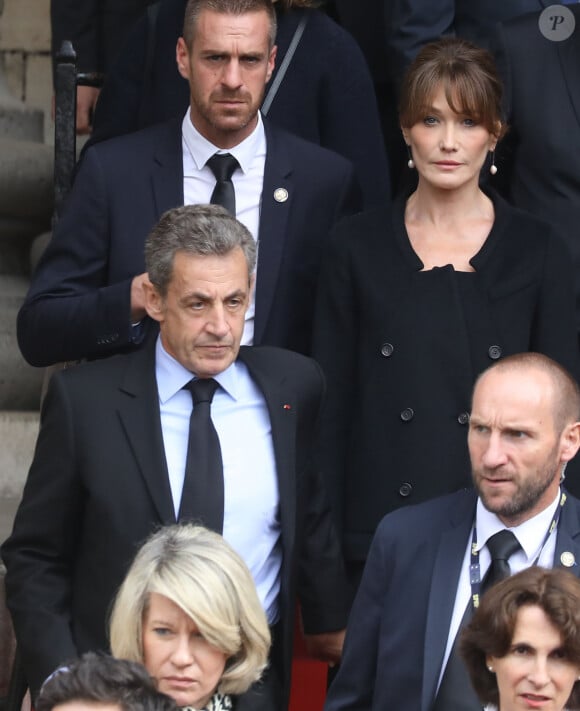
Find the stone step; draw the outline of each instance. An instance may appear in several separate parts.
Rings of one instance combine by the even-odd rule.
[[[39,414],[35,412],[9,411],[0,411],[0,470],[2,474],[0,478],[0,541],[4,541],[11,531],[15,512],[20,499],[33,454],[39,427]]]

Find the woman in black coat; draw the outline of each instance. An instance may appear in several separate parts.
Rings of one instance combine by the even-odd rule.
[[[349,562],[360,567],[380,518],[389,511],[471,485],[467,442],[471,391],[476,375],[502,356],[523,351],[541,351],[578,374],[578,357],[571,264],[566,251],[548,226],[479,186],[480,171],[491,151],[491,174],[496,174],[492,153],[504,130],[500,112],[501,86],[489,52],[457,39],[445,39],[424,48],[409,70],[403,88],[400,109],[402,131],[409,150],[409,168],[418,172],[417,189],[388,207],[351,217],[338,226],[321,276],[314,334],[314,354],[327,375],[328,395],[319,451]]]

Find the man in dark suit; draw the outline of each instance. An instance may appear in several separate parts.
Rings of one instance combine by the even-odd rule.
[[[537,563],[544,566],[564,565],[577,574],[580,557],[580,502],[561,490],[561,473],[580,447],[580,393],[574,379],[550,358],[533,352],[506,357],[481,375],[474,390],[468,439],[475,491],[466,490],[387,515],[377,530],[349,621],[342,664],[328,697],[326,711],[408,709],[416,711],[482,709],[475,698],[468,700],[469,684],[459,690],[464,703],[448,702],[456,683],[453,644],[464,614],[479,594],[492,560],[492,540],[498,532],[516,542],[506,558],[512,573]]]
[[[251,9],[235,0],[221,0],[222,13],[205,7],[207,0],[190,0],[184,34],[177,46],[178,69],[190,82],[191,105],[183,120],[162,124],[92,147],[83,159],[63,216],[37,270],[18,320],[18,340],[24,356],[32,365],[43,366],[62,361],[105,356],[138,345],[143,339],[145,316],[142,285],[145,280],[142,247],[146,234],[165,210],[183,204],[210,202],[217,181],[208,163],[216,153],[229,153],[238,163],[231,178],[235,192],[236,216],[249,228],[258,242],[260,254],[254,303],[250,305],[243,343],[276,345],[307,353],[310,347],[311,314],[319,265],[329,230],[341,216],[357,209],[359,196],[350,164],[339,156],[283,132],[261,120],[258,109],[275,61],[275,17],[271,0],[254,0]]]
[[[576,3],[562,8],[562,13],[551,12],[552,20],[546,17],[541,31],[540,14],[533,13],[498,26],[492,45],[504,84],[506,116],[510,130],[504,142],[500,143],[498,153],[499,179],[505,184],[507,197],[517,206],[541,217],[552,225],[568,245],[573,258],[576,277],[576,308],[578,330],[580,334],[580,240],[577,235],[580,217],[580,4]],[[565,40],[562,34],[566,27],[572,29],[575,20],[575,27]]]
[[[284,708],[289,689],[295,597],[298,588],[305,628],[320,659],[338,661],[347,609],[342,558],[320,478],[311,466],[311,447],[322,398],[323,380],[318,364],[302,355],[271,347],[240,348],[256,255],[254,240],[246,229],[218,205],[179,207],[165,214],[146,242],[149,279],[144,286],[147,314],[160,324],[160,335],[137,351],[61,371],[52,378],[44,405],[38,444],[12,534],[2,548],[8,601],[29,684],[35,694],[45,677],[69,658],[90,649],[107,649],[106,618],[111,602],[138,547],[157,526],[183,520],[211,523],[217,510],[224,523],[214,525],[248,563],[273,630],[270,683],[277,692],[273,709]],[[184,389],[193,378],[193,382],[212,378],[219,384],[211,402],[211,418],[218,437],[221,461],[220,475],[210,477],[211,484],[192,497],[191,488],[198,481],[201,453],[188,448],[192,395]],[[190,472],[191,455],[197,468]]]
[[[479,45],[487,46],[496,23],[555,4],[556,0],[506,0],[495,2],[487,0],[383,0],[388,30],[387,44],[390,61],[389,65],[395,85],[400,84],[404,71],[422,47],[429,42],[436,40],[443,35],[454,35],[471,41]]]

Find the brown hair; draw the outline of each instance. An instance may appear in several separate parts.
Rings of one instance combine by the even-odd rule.
[[[277,27],[276,15],[273,7],[272,0],[188,0],[184,14],[183,37],[187,47],[191,52],[197,24],[200,14],[205,10],[225,14],[239,15],[257,12],[266,12],[270,21],[269,45],[271,49],[275,42]]]
[[[499,708],[499,691],[495,674],[489,671],[486,664],[486,656],[501,658],[508,653],[513,637],[519,610],[525,606],[539,606],[562,637],[562,650],[566,660],[580,667],[580,581],[571,573],[562,569],[549,570],[538,567],[531,567],[493,586],[484,596],[470,623],[463,632],[460,641],[460,650],[468,670],[474,688],[483,705],[492,704]],[[565,708],[580,709],[580,684],[576,680]]]
[[[321,0],[271,0],[273,4],[278,4],[285,10],[290,9],[295,7],[302,8],[313,8],[318,6],[321,4]]]
[[[402,127],[409,128],[422,119],[429,108],[434,93],[439,87],[443,88],[447,102],[454,112],[467,115],[477,123],[484,125],[489,132],[499,138],[505,133],[501,107],[502,93],[502,85],[491,53],[459,38],[444,38],[424,46],[408,69],[402,83],[399,107],[399,118]]]

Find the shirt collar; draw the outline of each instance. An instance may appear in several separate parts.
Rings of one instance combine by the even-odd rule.
[[[182,131],[184,144],[188,151],[198,170],[202,170],[206,166],[207,160],[217,152],[222,153],[229,153],[235,157],[244,173],[248,172],[255,157],[259,153],[260,146],[265,146],[265,131],[260,111],[257,115],[258,120],[255,128],[250,135],[237,145],[229,149],[220,149],[209,141],[196,129],[191,120],[190,112],[188,108],[182,123]]]
[[[518,526],[509,529],[516,537],[529,561],[535,560],[541,548],[550,525],[555,515],[560,502],[561,492],[559,488],[557,494],[549,506],[535,516],[527,520]],[[487,510],[479,497],[478,499],[476,513],[477,549],[481,550],[492,535],[506,528],[497,515]]]
[[[164,404],[177,393],[195,376],[168,353],[163,346],[159,335],[156,343],[155,360],[156,378],[160,402]],[[213,376],[220,386],[233,400],[237,400],[240,394],[239,367],[236,359],[225,371]]]

